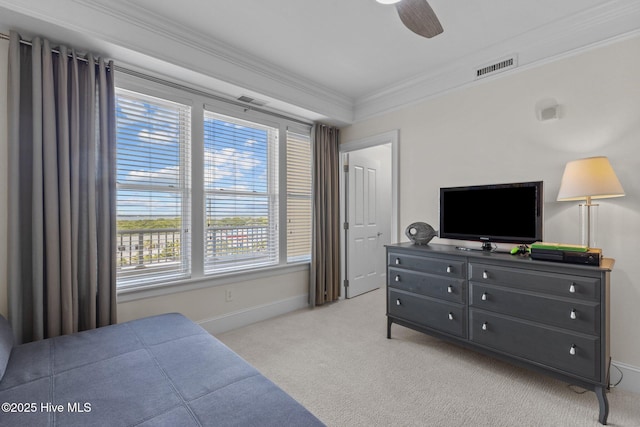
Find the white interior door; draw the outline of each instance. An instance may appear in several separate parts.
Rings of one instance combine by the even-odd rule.
[[[390,235],[390,178],[386,177],[385,168],[381,168],[380,150],[375,148],[352,151],[348,156],[348,173],[347,218],[348,226],[346,239],[347,249],[347,267],[346,276],[348,283],[346,290],[346,297],[350,298],[378,288],[384,285],[386,279],[385,244],[389,243]]]

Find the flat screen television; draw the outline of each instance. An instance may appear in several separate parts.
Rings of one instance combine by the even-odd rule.
[[[492,250],[492,243],[504,243],[527,244],[542,240],[543,216],[543,181],[442,188],[440,190],[440,223],[439,234],[440,238],[483,242],[482,250]]]

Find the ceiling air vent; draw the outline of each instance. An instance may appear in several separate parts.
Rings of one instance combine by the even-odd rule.
[[[479,79],[501,72],[508,70],[517,66],[517,55],[511,55],[511,56],[477,68],[475,72],[475,79]]]
[[[262,106],[267,105],[265,101],[258,100],[248,96],[243,95],[236,99],[241,102],[250,104],[258,106]]]

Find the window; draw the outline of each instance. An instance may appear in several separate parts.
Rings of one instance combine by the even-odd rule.
[[[311,249],[312,223],[312,187],[310,135],[287,130],[287,254],[287,262],[310,261]]]
[[[117,277],[119,285],[129,282],[186,277],[190,271],[189,238],[190,202],[189,186],[190,107],[152,97],[118,89],[116,93],[117,167]]]
[[[280,116],[246,109],[185,88],[119,75],[119,87],[116,92],[117,160],[117,284],[121,289],[168,283],[180,284],[189,279],[212,279],[219,275],[309,261],[311,250],[311,177],[310,126]]]
[[[206,228],[205,273],[209,273],[242,268],[276,264],[279,256],[278,231],[278,129],[206,111],[204,115],[204,159]]]

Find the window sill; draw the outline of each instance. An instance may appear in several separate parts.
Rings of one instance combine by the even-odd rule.
[[[126,302],[183,292],[247,281],[297,272],[300,271],[309,271],[310,263],[306,262],[258,269],[241,272],[236,272],[206,276],[169,282],[133,286],[122,288],[117,290],[117,299],[118,303]]]

